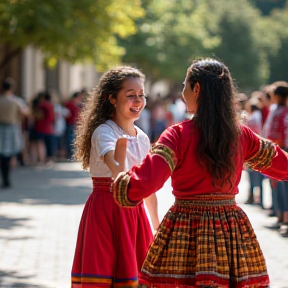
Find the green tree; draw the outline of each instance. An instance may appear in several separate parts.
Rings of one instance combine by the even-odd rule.
[[[229,67],[237,81],[240,90],[244,91],[253,90],[263,83],[267,77],[268,73],[267,59],[264,48],[268,49],[258,35],[259,28],[258,24],[261,18],[260,11],[253,6],[248,0],[237,1],[231,0],[193,0],[180,0],[176,1],[156,0],[151,0],[144,7],[147,16],[136,21],[138,29],[138,33],[120,41],[126,50],[124,61],[128,63],[133,63],[143,68],[144,72],[154,80],[164,78],[176,82],[182,81],[185,76],[185,68],[190,64],[190,60],[196,57],[212,56],[224,61]]]
[[[125,50],[117,44],[117,37],[125,37],[136,32],[134,22],[136,18],[143,16],[144,12],[141,6],[140,0],[43,0],[0,0],[0,43],[12,47],[11,57],[20,51],[28,45],[33,45],[41,50],[47,55],[48,63],[53,64],[58,59],[64,59],[70,62],[85,61],[92,61],[97,64],[97,68],[100,70],[106,69],[108,65],[119,63]],[[8,56],[5,63],[0,63],[2,67],[10,60]]]
[[[137,34],[131,36],[119,42],[126,48],[126,53],[124,57],[124,62],[135,64],[142,68],[149,77],[154,81],[165,78],[174,81],[182,81],[185,76],[185,68],[191,63],[188,61],[197,56],[203,55],[207,49],[211,49],[218,44],[218,37],[209,34],[209,30],[205,28],[205,25],[210,26],[212,22],[207,20],[208,16],[205,12],[205,5],[201,1],[181,0],[176,1],[156,0],[151,0],[144,7],[146,13],[144,18],[136,20],[138,30]]]
[[[252,6],[248,1],[244,0],[240,2],[230,1],[217,1],[217,5],[211,1],[211,7],[218,16],[218,20],[216,32],[218,36],[221,39],[218,47],[212,51],[216,56],[225,62],[232,72],[232,76],[236,79],[238,89],[247,92],[257,89],[265,80],[266,75],[262,68],[266,66],[262,62],[262,54],[258,40],[256,28],[260,17],[259,11]]]
[[[272,13],[271,18],[271,27],[273,21],[273,35],[275,39],[274,45],[275,49],[270,52],[269,56],[270,70],[269,79],[269,83],[276,81],[283,80],[288,81],[288,52],[287,54],[288,48],[288,33],[287,29],[288,21],[288,4],[285,10],[276,10]]]
[[[288,0],[249,0],[252,4],[260,10],[263,15],[270,15],[271,11],[272,11],[275,9],[279,9],[284,8],[287,1]]]

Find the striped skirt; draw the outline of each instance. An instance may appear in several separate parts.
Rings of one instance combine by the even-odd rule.
[[[207,287],[228,288],[269,287],[269,279],[264,258],[252,227],[246,215],[241,208],[236,205],[234,195],[201,195],[189,200],[177,200],[164,217],[154,241],[150,247],[142,268],[142,276],[146,287],[165,288]]]

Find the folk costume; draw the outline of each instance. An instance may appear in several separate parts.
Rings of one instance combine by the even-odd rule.
[[[150,247],[142,268],[142,276],[147,287],[160,288],[210,287],[225,288],[232,287],[243,288],[268,287],[269,279],[264,258],[252,227],[246,215],[235,202],[235,196],[238,192],[238,187],[244,161],[248,167],[277,179],[288,180],[288,155],[276,145],[269,141],[256,135],[247,126],[239,125],[239,140],[233,160],[235,164],[235,172],[231,179],[231,183],[225,183],[222,188],[216,183],[213,187],[211,177],[204,165],[199,164],[197,152],[197,146],[200,139],[200,133],[193,119],[170,127],[166,129],[140,166],[136,166],[127,172],[123,172],[118,176],[113,185],[113,192],[114,198],[119,205],[126,207],[135,207],[146,197],[158,190],[170,176],[174,195],[176,199],[174,204],[166,214]]]
[[[123,137],[124,131],[111,120],[108,121],[96,128],[92,136],[92,145],[90,159],[90,172],[93,182],[93,191],[86,203],[81,220],[72,270],[72,288],[125,287],[137,287],[141,278],[140,271],[150,244],[153,238],[152,231],[145,210],[144,205],[142,201],[137,207],[130,209],[119,207],[115,202],[111,193],[112,175],[108,167],[103,161],[103,156],[109,151],[115,149],[116,142],[119,137]],[[135,165],[138,165],[148,152],[150,147],[149,139],[145,133],[135,126],[137,133],[137,137],[127,136],[128,144],[126,162],[126,167],[130,168]]]

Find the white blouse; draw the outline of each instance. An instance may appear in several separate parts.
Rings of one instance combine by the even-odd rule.
[[[145,157],[149,151],[150,147],[150,141],[148,137],[141,129],[136,126],[134,126],[137,131],[137,136],[134,137],[126,134],[116,123],[111,120],[107,120],[104,124],[99,125],[92,134],[91,143],[90,163],[90,167],[89,171],[91,177],[112,177],[112,173],[108,167],[103,161],[104,155],[110,150],[114,151],[117,139],[123,137],[128,138],[128,143],[125,166],[127,170],[128,170],[134,166],[140,164]]]

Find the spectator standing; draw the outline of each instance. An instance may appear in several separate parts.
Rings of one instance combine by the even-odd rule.
[[[258,97],[253,96],[253,92],[252,95],[250,99],[246,102],[245,108],[247,112],[247,118],[246,125],[255,133],[259,135],[261,134],[262,126],[262,114],[260,109],[258,105],[258,101],[259,103]],[[264,176],[259,172],[252,169],[247,169],[247,171],[249,175],[250,182],[250,186],[248,198],[246,202],[244,203],[249,204],[253,204],[255,203],[254,190],[255,187],[259,187],[260,193],[260,204],[262,208],[264,208],[263,203],[263,188],[262,183]]]
[[[19,101],[18,97],[14,95],[15,81],[11,78],[6,78],[2,84],[3,93],[0,97],[0,156],[1,168],[2,184],[2,188],[9,188],[11,185],[10,177],[10,173],[11,159],[22,151],[23,145],[23,140],[22,129],[21,124],[22,116],[28,114],[28,108]]]
[[[54,149],[54,154],[55,158],[63,156],[63,150],[64,152],[66,148],[65,145],[65,133],[67,126],[66,122],[66,118],[69,117],[70,113],[69,109],[63,106],[59,101],[58,95],[53,95],[52,98],[54,110],[54,115],[55,119],[54,124],[54,142],[55,146]]]
[[[67,158],[71,160],[71,159],[73,155],[73,148],[75,137],[75,133],[77,122],[81,107],[83,103],[84,95],[85,97],[84,91],[80,91],[82,92],[75,92],[72,96],[70,100],[65,104],[65,107],[69,110],[69,114],[66,120],[67,125],[66,130],[66,134],[67,148],[66,146],[67,152]]]
[[[41,157],[44,162],[43,164],[52,160],[53,155],[54,151],[54,141],[53,137],[54,129],[54,108],[51,102],[51,93],[45,92],[40,96],[37,108],[38,117],[36,118],[35,125],[35,131],[37,135],[38,140],[43,142],[45,146],[45,160]]]
[[[277,86],[272,95],[272,100],[275,104],[273,108],[268,116],[267,120],[264,126],[264,134],[263,136],[269,139],[278,145],[283,149],[287,151],[288,149],[288,109],[286,105],[286,102],[288,98],[288,86]],[[274,202],[276,213],[277,219],[277,223],[269,228],[276,229],[280,229],[284,233],[280,233],[285,237],[288,237],[288,184],[287,182],[272,180],[273,193],[275,193]]]
[[[145,134],[151,139],[151,116],[150,99],[148,96],[146,99],[146,105],[144,109],[142,111],[138,120],[135,121],[135,125],[136,125],[141,129],[142,129]]]
[[[158,98],[153,104],[153,107],[151,113],[151,142],[154,143],[157,141],[162,132],[166,129],[168,120],[167,117],[167,110],[165,104],[163,100],[159,98],[161,96],[158,96],[159,100]]]

